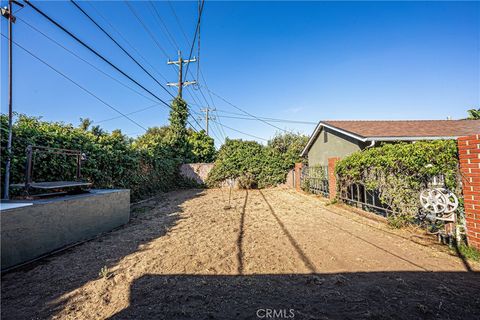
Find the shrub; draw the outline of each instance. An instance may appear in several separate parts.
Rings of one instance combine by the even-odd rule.
[[[283,135],[277,135],[264,146],[254,141],[235,140],[227,139],[224,145],[220,149],[217,156],[214,167],[207,178],[207,185],[212,186],[217,186],[226,179],[238,179],[239,186],[245,188],[262,188],[276,185],[284,182],[288,171],[293,167],[295,163],[300,161],[300,153],[307,139],[303,135],[285,134]]]
[[[380,200],[390,206],[392,210],[398,213],[396,217],[391,218],[392,222],[397,226],[412,219],[418,212],[420,191],[427,186],[429,181],[433,176],[444,175],[447,188],[458,193],[458,154],[456,142],[452,140],[439,140],[435,141],[419,141],[415,143],[404,143],[406,142],[384,144],[378,147],[367,149],[353,154],[338,162],[336,169],[338,187],[342,193],[352,183],[364,184],[368,190],[378,190],[380,194]]]
[[[80,150],[86,154],[88,159],[82,166],[82,178],[93,183],[94,188],[127,188],[131,190],[132,201],[163,191],[167,191],[181,187],[190,186],[191,182],[183,180],[179,174],[179,166],[189,153],[202,148],[191,149],[189,144],[180,135],[191,131],[182,131],[179,124],[176,133],[170,134],[170,127],[152,128],[137,139],[131,139],[122,134],[120,130],[115,130],[111,133],[107,133],[97,126],[89,129],[91,122],[87,119],[82,119],[79,128],[60,122],[51,122],[43,121],[39,118],[19,115],[14,123],[13,130],[12,160],[11,167],[11,182],[16,183],[23,182],[24,178],[26,157],[25,150],[28,145],[33,145]],[[76,163],[74,157],[67,158],[61,155],[42,154],[35,154],[34,171],[34,181],[48,181],[71,180],[75,177]],[[6,136],[8,124],[7,116],[2,114],[0,118],[2,141],[1,174],[4,175],[5,166]],[[212,156],[207,152],[198,152],[199,157]],[[199,135],[195,141],[201,141],[206,137]],[[178,145],[185,143],[186,146],[177,149]],[[208,140],[206,144],[211,145],[213,141]],[[185,154],[179,154],[179,150]]]

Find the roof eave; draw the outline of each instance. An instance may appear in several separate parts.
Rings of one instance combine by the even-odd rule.
[[[403,136],[377,137],[363,137],[327,124],[323,122],[319,122],[300,155],[301,157],[305,157],[312,145],[316,139],[322,127],[325,127],[337,132],[338,132],[362,142],[371,141],[410,141],[433,140],[443,140],[456,139],[460,136],[407,136]]]

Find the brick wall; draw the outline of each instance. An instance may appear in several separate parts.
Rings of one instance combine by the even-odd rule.
[[[332,200],[336,198],[336,190],[337,192],[336,183],[335,167],[336,163],[341,159],[338,157],[334,157],[332,158],[328,158],[328,171],[329,191],[329,198]]]
[[[463,192],[464,198],[467,229],[467,238],[470,246],[480,249],[480,134],[471,136],[458,138],[460,169],[462,177]]]
[[[296,163],[295,166],[294,170],[295,172],[295,188],[297,191],[301,191],[301,173],[303,165],[302,163]]]

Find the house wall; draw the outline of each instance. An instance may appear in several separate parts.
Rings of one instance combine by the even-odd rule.
[[[309,166],[317,165],[328,166],[328,158],[343,158],[357,151],[364,149],[368,144],[357,140],[327,128],[322,128],[310,149],[308,153],[308,162]],[[324,129],[327,133],[328,139],[327,143],[324,140]]]

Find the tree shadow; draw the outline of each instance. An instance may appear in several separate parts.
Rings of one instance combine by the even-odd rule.
[[[479,273],[460,272],[356,272],[356,273],[259,275],[146,275],[136,280],[131,286],[129,307],[114,315],[113,319],[267,319],[267,309],[276,310],[277,318],[290,318],[293,311],[295,319],[365,319],[472,319],[480,316],[480,277]]]
[[[185,201],[202,196],[202,189],[192,189],[167,193],[168,197],[161,195],[132,209],[130,222],[122,227],[97,238],[35,262],[26,266],[7,273],[2,274],[1,293],[1,317],[7,319],[50,318],[64,308],[65,304],[69,299],[67,294],[91,281],[99,278],[99,273],[102,267],[112,268],[122,259],[130,254],[144,250],[144,245],[155,239],[163,236],[180,221],[181,206]],[[127,242],[123,236],[125,233],[129,233]],[[44,277],[47,273],[51,277]],[[36,299],[29,298],[30,295]]]

